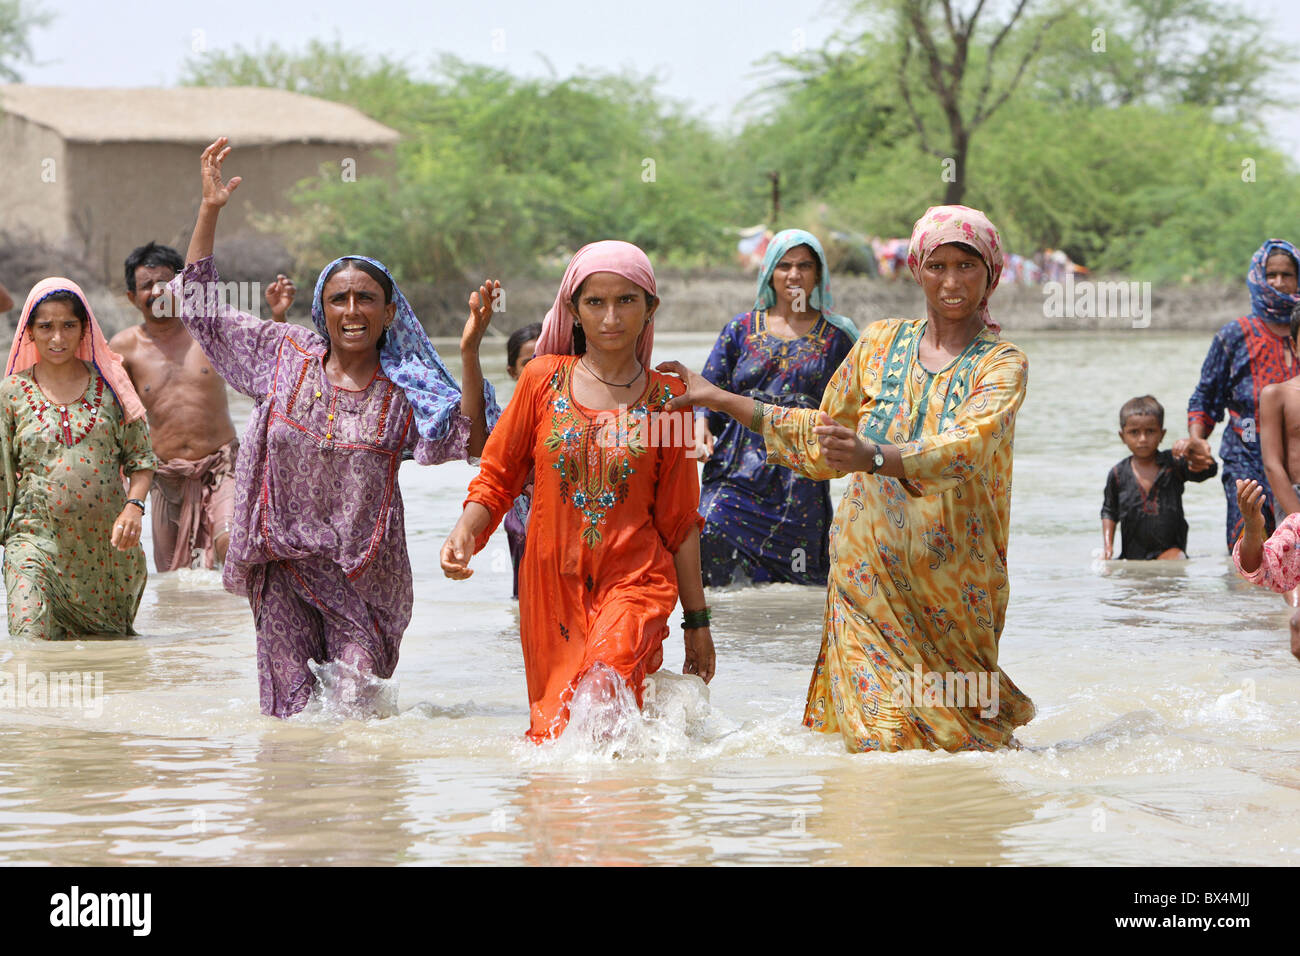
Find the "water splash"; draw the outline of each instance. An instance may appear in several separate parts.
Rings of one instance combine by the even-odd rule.
[[[337,660],[320,664],[309,660],[308,665],[316,679],[309,702],[302,713],[307,715],[360,720],[392,717],[398,713],[397,700],[398,685],[396,679],[385,679],[359,669],[346,661]]]
[[[701,745],[732,728],[718,726],[709,703],[709,690],[700,678],[661,671],[648,677],[643,695],[644,709],[638,708],[632,690],[612,668],[597,663],[579,683],[570,702],[568,726],[558,738],[536,747],[529,745],[523,757],[542,763],[601,763],[614,760],[643,759],[659,761],[698,754]]]

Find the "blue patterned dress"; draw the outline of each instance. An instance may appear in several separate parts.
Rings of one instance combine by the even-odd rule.
[[[738,579],[755,583],[782,582],[825,586],[828,574],[828,531],[832,513],[828,483],[805,478],[787,468],[768,464],[763,438],[724,414],[710,413],[706,419],[716,438],[714,454],[704,466],[699,510],[706,523],[701,540],[702,567],[705,586],[725,586]],[[758,310],[735,317],[725,328],[713,348],[702,375],[723,389],[781,407],[818,408],[827,383],[853,347],[853,338],[821,316],[808,334],[789,341],[768,331],[766,311]]]

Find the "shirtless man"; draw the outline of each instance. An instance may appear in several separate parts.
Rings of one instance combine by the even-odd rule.
[[[1275,522],[1278,526],[1287,515],[1300,511],[1300,374],[1283,382],[1269,385],[1261,390],[1259,402],[1259,434],[1261,455],[1268,484],[1273,493]],[[1300,587],[1286,593],[1286,600],[1296,610],[1290,620],[1291,651],[1300,659]],[[1290,331],[1293,347],[1300,338],[1300,309],[1291,316]]]
[[[197,551],[202,551],[207,569],[223,563],[228,545],[233,502],[235,466],[238,444],[227,401],[226,386],[178,319],[158,301],[168,283],[184,266],[184,258],[175,250],[152,242],[133,251],[125,262],[126,297],[141,314],[144,323],[121,331],[108,343],[121,357],[147,412],[154,449],[160,462],[150,494],[155,565],[160,573],[192,566]],[[291,281],[282,275],[267,289],[266,296],[274,321],[282,321],[296,293]]]

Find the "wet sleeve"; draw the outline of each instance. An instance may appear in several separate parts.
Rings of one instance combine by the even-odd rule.
[[[1024,400],[1027,383],[1027,360],[1020,350],[1008,344],[996,350],[983,360],[976,371],[970,394],[959,410],[951,428],[942,432],[898,445],[905,473],[902,487],[915,497],[941,494],[986,471],[992,463],[995,453],[1012,438],[1016,412]]]
[[[760,431],[766,445],[768,463],[782,465],[810,478],[821,480],[838,477],[844,474],[825,462],[813,430],[819,419],[820,412],[824,412],[838,423],[857,432],[860,418],[868,413],[875,400],[879,380],[870,364],[871,346],[865,334],[852,348],[830,380],[823,394],[820,409],[787,408],[763,403]]]
[[[1102,519],[1119,522],[1119,493],[1117,476],[1113,467],[1108,474],[1103,495],[1103,503],[1100,515]]]
[[[660,458],[652,512],[654,525],[665,548],[672,553],[676,552],[693,527],[703,528],[704,520],[699,514],[699,481],[696,460],[686,454],[685,441],[664,442],[659,449]],[[688,406],[670,414],[682,417],[685,422],[693,421],[693,410]],[[675,396],[681,394],[684,388],[678,381],[670,386]]]
[[[535,359],[525,366],[514,394],[488,437],[481,456],[478,475],[471,481],[464,504],[476,501],[489,511],[489,524],[475,542],[475,554],[482,549],[499,523],[521,493],[532,472],[534,460],[534,445],[541,418],[539,404],[543,399],[542,390],[553,368],[553,364]]]
[[[138,471],[155,471],[159,467],[159,462],[152,448],[147,418],[142,418],[123,424],[120,430],[120,444],[118,464],[124,474],[130,475]]]
[[[190,265],[168,285],[182,321],[221,377],[236,390],[255,399],[263,398],[271,388],[279,348],[290,333],[302,334],[306,331],[290,324],[266,321],[239,310],[225,300],[238,297],[239,283],[221,283],[213,259],[209,256]]]
[[[1207,436],[1212,432],[1216,423],[1222,421],[1229,395],[1230,353],[1226,342],[1227,328],[1215,335],[1203,364],[1199,381],[1188,403],[1188,424],[1195,422],[1203,424],[1207,430]]]
[[[1300,512],[1289,514],[1263,545],[1260,565],[1255,572],[1247,573],[1241,569],[1240,556],[1240,538],[1234,545],[1232,553],[1233,560],[1240,575],[1248,581],[1280,593],[1285,593],[1300,584]]]

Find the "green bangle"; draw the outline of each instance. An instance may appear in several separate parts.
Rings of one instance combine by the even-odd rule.
[[[683,610],[682,628],[685,630],[701,628],[710,626],[711,614],[710,608],[706,605],[703,609],[691,611]]]
[[[750,430],[760,434],[764,413],[764,406],[762,402],[755,398],[754,403],[754,411],[751,419]]]

